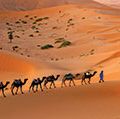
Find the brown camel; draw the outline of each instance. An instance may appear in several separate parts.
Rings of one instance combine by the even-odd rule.
[[[8,80],[4,85],[3,82],[0,82],[0,90],[2,90],[2,93],[5,98],[6,96],[4,92],[5,88],[7,87],[10,82]]]
[[[56,87],[54,82],[57,80],[59,80],[57,79],[61,76],[59,75],[57,75],[55,79],[55,77],[56,76],[52,75],[47,77],[46,78],[44,82],[44,86],[47,90],[48,89],[46,85],[48,85],[46,84],[50,82],[51,83],[49,88],[51,89],[52,84],[53,85],[55,89]]]
[[[29,93],[32,87],[32,91],[35,92],[39,91],[38,90],[38,85],[40,85],[40,88],[42,92],[43,90],[42,85],[43,81],[47,78],[45,77],[43,77],[41,81],[40,78],[34,79],[31,84],[29,89]],[[35,85],[36,87],[36,91],[34,89]]]
[[[24,82],[21,81],[21,79],[18,79],[14,80],[11,86],[11,91],[14,96],[14,91],[13,91],[16,86],[17,89],[15,93],[17,95],[19,87],[20,87],[20,90],[23,95],[22,86],[25,85],[28,79],[24,79]]]
[[[63,77],[61,87],[63,87],[63,83],[66,88],[67,86],[65,82],[68,81],[69,81],[69,85],[71,88],[71,81],[75,87],[74,77],[75,78],[73,74],[69,73],[70,74],[67,74]]]
[[[91,79],[94,75],[95,77],[95,75],[97,72],[98,71],[93,71],[95,72],[91,73],[88,71],[89,72],[85,72],[80,74],[76,74],[76,76],[75,77],[79,79],[83,79],[81,81],[82,86],[84,81],[85,84],[87,84],[86,81],[86,79],[89,79],[88,82],[89,85],[91,83]]]

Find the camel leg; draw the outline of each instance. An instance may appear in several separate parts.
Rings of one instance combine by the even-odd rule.
[[[44,86],[47,90],[48,89],[46,85],[47,85],[47,82],[44,82]]]
[[[22,90],[22,85],[20,88],[21,93],[24,94]]]
[[[36,85],[36,93],[38,90],[38,85]]]
[[[67,86],[64,80],[64,83],[63,83],[66,88]]]
[[[17,87],[15,94],[17,95],[19,87]]]
[[[84,82],[87,86],[86,80],[84,78]]]
[[[4,93],[4,89],[2,89],[2,93],[4,97],[6,97]]]
[[[51,82],[49,89],[51,89],[53,82]]]
[[[73,79],[72,81],[74,86],[75,86],[75,83]]]
[[[32,86],[32,91],[35,93],[34,87],[35,85]]]
[[[55,83],[53,80],[53,84],[54,88],[56,88]]]
[[[89,77],[88,83],[90,84],[91,79]]]
[[[84,79],[81,80],[81,85],[83,85],[83,81]]]
[[[29,93],[31,91],[32,85],[29,87]]]
[[[71,87],[71,81],[73,80],[70,80],[69,83],[69,87]]]
[[[63,85],[64,81],[62,79],[61,88],[63,88]]]
[[[42,92],[43,91],[42,86],[42,84],[40,84],[40,88]]]
[[[14,88],[12,85],[11,90],[12,95],[14,95],[14,90],[13,92]]]
[[[44,87],[47,89],[49,88],[47,87],[45,83]]]

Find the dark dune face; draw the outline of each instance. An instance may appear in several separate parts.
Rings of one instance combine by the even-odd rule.
[[[69,4],[73,3],[78,4],[91,4],[96,3],[92,1],[94,0],[0,0],[0,10],[16,10],[18,11],[23,10],[21,11],[27,10],[31,10],[40,8],[49,7],[57,6],[58,5]]]
[[[38,4],[38,0],[0,0],[0,9],[3,10],[28,10],[36,8]]]

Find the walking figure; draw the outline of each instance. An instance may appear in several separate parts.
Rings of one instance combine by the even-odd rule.
[[[102,70],[99,75],[100,78],[99,83],[104,82],[104,71]]]
[[[10,41],[9,43],[12,43],[13,39],[13,32],[8,32],[8,37]]]

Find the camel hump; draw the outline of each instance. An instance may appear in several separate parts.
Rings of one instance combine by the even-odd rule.
[[[19,84],[21,83],[21,80],[17,80],[17,78],[14,82],[14,83]]]
[[[33,80],[35,81],[33,82],[38,83],[38,80],[36,79]]]
[[[86,72],[86,75],[89,75],[90,73],[91,72]]]
[[[74,78],[73,74],[69,73],[70,74],[67,74],[63,77],[67,79]]]

